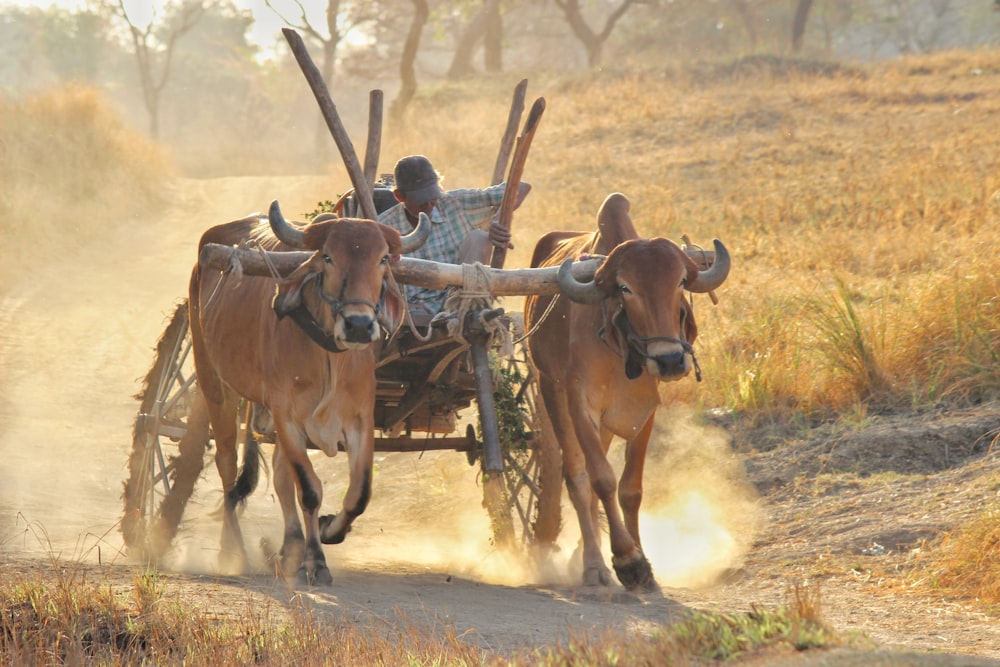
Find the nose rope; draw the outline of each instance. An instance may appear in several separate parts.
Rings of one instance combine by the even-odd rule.
[[[629,330],[626,335],[626,339],[635,352],[645,359],[655,358],[647,353],[647,348],[650,343],[664,341],[680,345],[685,353],[690,354],[695,372],[696,381],[702,381],[702,373],[692,345],[683,339],[671,336],[661,336],[641,337],[635,334],[630,325]]]
[[[359,304],[369,306],[373,311],[376,319],[380,312],[379,306],[366,299],[359,298],[345,299],[344,297],[348,284],[348,280],[346,276],[342,284],[340,292],[337,297],[331,297],[322,289],[323,279],[323,274],[319,274],[319,279],[317,283],[318,292],[320,297],[331,309],[334,316],[344,316],[343,311],[346,306]],[[384,293],[385,286],[383,282],[382,289]]]

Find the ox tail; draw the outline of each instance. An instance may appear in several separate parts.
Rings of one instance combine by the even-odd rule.
[[[236,480],[235,484],[227,496],[227,504],[231,507],[245,504],[248,497],[257,487],[260,477],[261,463],[263,459],[260,442],[260,435],[256,429],[257,412],[263,408],[252,404],[249,409],[243,451],[243,462]]]
[[[243,463],[234,486],[230,493],[231,501],[234,505],[244,505],[247,498],[257,487],[260,475],[260,463],[262,458],[261,447],[256,437],[248,433],[244,446]]]

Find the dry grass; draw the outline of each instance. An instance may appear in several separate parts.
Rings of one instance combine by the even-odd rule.
[[[790,592],[788,605],[773,609],[755,609],[747,615],[693,612],[675,624],[648,635],[619,635],[605,632],[595,636],[573,636],[563,645],[520,651],[508,656],[475,647],[463,641],[450,626],[421,627],[400,616],[389,620],[351,621],[332,615],[319,616],[309,606],[292,604],[288,609],[273,608],[270,603],[249,597],[240,609],[231,608],[225,616],[192,604],[174,589],[169,577],[152,570],[137,570],[131,583],[117,583],[53,558],[47,575],[0,564],[0,665],[55,664],[125,664],[395,665],[462,666],[485,665],[620,665],[703,664],[776,649],[802,651],[863,643],[857,635],[841,635],[825,627],[819,617],[819,589],[802,585]]]
[[[877,413],[969,406],[1000,397],[1000,171],[1000,51],[917,56],[875,66],[843,66],[752,58],[731,64],[662,71],[606,72],[580,79],[531,79],[528,100],[543,94],[548,103],[524,176],[535,188],[515,220],[516,250],[508,256],[508,266],[526,266],[534,240],[551,229],[593,230],[598,204],[613,190],[627,194],[639,232],[678,240],[684,232],[703,245],[721,237],[734,255],[734,267],[717,308],[700,296],[695,303],[701,331],[697,348],[705,380],[695,388],[689,381],[663,387],[664,399],[730,410],[741,427],[777,423],[791,429],[834,418],[859,423]],[[488,176],[508,101],[494,81],[487,90],[442,88],[419,99],[408,134],[389,133],[385,156],[423,151],[442,166],[452,186],[478,185]],[[930,567],[957,573],[956,563],[967,562],[976,574],[934,578],[952,596],[990,600],[987,590],[1000,572],[988,532],[997,522],[990,515],[928,551],[944,560]],[[955,552],[956,544],[967,544],[968,554]]]
[[[319,618],[308,606],[292,604],[286,611],[249,597],[242,609],[233,609],[225,616],[196,606],[173,590],[169,579],[152,570],[136,572],[131,586],[87,578],[80,569],[54,560],[51,569],[55,577],[0,567],[0,665],[89,664],[114,665],[143,664],[171,665],[176,664],[222,665],[243,664],[282,665],[292,664],[411,665],[477,665],[490,663],[490,655],[465,643],[449,629],[416,627],[403,617],[390,622],[350,623],[340,618]]]
[[[598,205],[610,191],[625,192],[641,234],[679,239],[684,232],[707,246],[713,236],[723,239],[734,255],[734,268],[717,308],[701,297],[695,302],[702,334],[697,348],[706,379],[694,393],[688,383],[665,388],[666,397],[731,409],[747,420],[800,421],[948,403],[961,405],[998,397],[1000,379],[995,350],[1000,349],[1000,256],[992,251],[1000,236],[1000,136],[990,130],[1000,119],[1000,53],[945,53],[870,67],[836,67],[777,60],[756,60],[684,71],[607,72],[577,80],[531,79],[528,98],[546,96],[547,106],[524,176],[535,188],[515,220],[516,250],[507,257],[509,266],[527,266],[534,241],[549,229],[593,229]],[[453,187],[481,185],[490,175],[514,80],[507,88],[494,81],[481,88],[444,86],[417,99],[407,131],[387,131],[385,159],[413,151],[429,154]]]
[[[1000,612],[1000,522],[1000,505],[994,504],[964,523],[943,534],[918,554],[911,575],[914,587],[936,594],[971,601],[994,614]]]
[[[38,248],[60,243],[73,245],[97,231],[100,226],[114,226],[138,217],[144,208],[164,200],[163,188],[172,170],[166,152],[126,125],[101,95],[91,88],[71,86],[39,93],[20,101],[0,100],[0,127],[3,131],[0,152],[0,233],[3,239],[5,260],[0,273],[22,270],[39,259]]]

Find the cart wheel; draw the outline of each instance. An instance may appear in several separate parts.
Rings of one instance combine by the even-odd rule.
[[[194,485],[203,468],[210,435],[207,408],[196,386],[188,324],[187,300],[178,305],[167,327],[157,344],[155,360],[143,383],[143,388],[139,395],[140,405],[133,432],[133,447],[129,460],[129,477],[124,486],[124,512],[121,527],[126,548],[144,558],[155,559],[162,556],[176,534],[184,508],[193,491]],[[163,445],[167,443],[177,443],[177,455],[165,455]]]
[[[503,475],[483,473],[484,503],[490,515],[496,544],[503,548],[553,547],[561,529],[562,464],[558,446],[551,434],[542,400],[538,392],[537,373],[523,344],[517,344],[513,357],[499,362],[494,369],[496,390],[494,395],[500,443],[504,461]],[[515,336],[521,335],[515,320]]]

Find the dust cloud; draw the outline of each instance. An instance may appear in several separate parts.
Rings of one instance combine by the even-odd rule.
[[[644,498],[640,519],[640,531],[644,549],[659,583],[665,587],[696,588],[710,585],[729,572],[740,568],[746,555],[766,519],[755,488],[746,478],[742,460],[731,449],[729,436],[720,428],[698,424],[688,408],[680,406],[665,406],[660,408],[650,444],[644,479]]]
[[[207,227],[262,208],[261,193],[291,201],[290,211],[320,199],[327,188],[322,178],[246,178],[180,181],[171,207],[148,220],[119,221],[124,234],[76,241],[21,267],[15,280],[0,289],[0,556],[52,557],[93,562],[127,562],[118,528],[122,510],[121,496],[138,402],[133,398],[153,358],[153,348],[177,302],[183,298],[198,236]],[[459,452],[430,452],[421,454],[377,454],[372,501],[344,543],[325,548],[334,577],[357,571],[435,571],[500,585],[572,585],[580,580],[577,520],[564,495],[563,530],[555,552],[512,557],[494,547],[477,471]],[[703,586],[728,569],[739,566],[761,516],[724,433],[694,426],[692,418],[665,407],[661,412],[647,464],[642,526],[644,545],[661,585]],[[218,570],[221,488],[209,455],[164,568],[200,574],[224,574]],[[263,481],[240,518],[254,573],[268,573],[262,540],[276,547],[282,533],[280,511],[268,479]],[[338,512],[347,484],[347,457],[315,454],[313,460],[324,486],[323,513]]]

